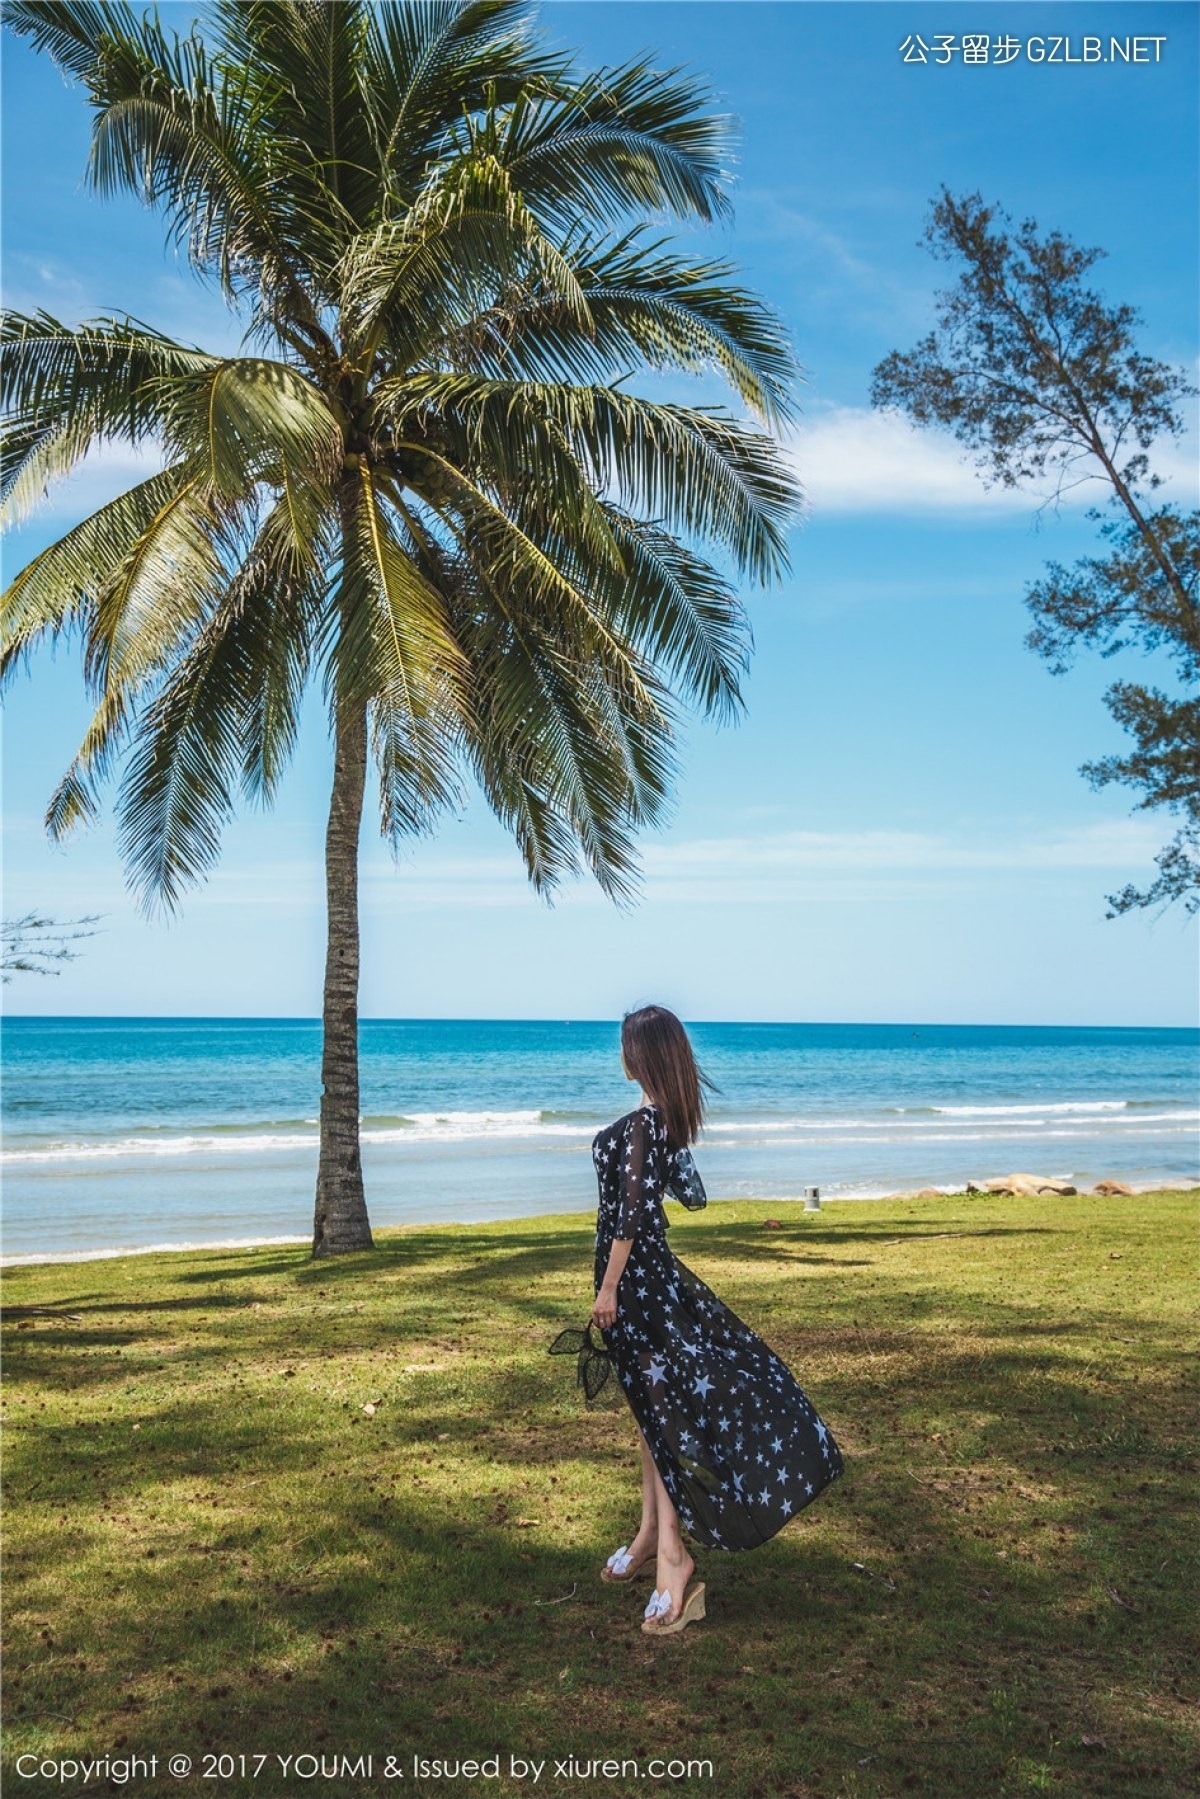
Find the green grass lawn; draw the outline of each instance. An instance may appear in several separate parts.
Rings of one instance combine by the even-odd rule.
[[[5,1272],[6,1793],[513,1795],[535,1786],[508,1773],[510,1756],[547,1763],[535,1790],[550,1794],[684,1792],[724,1799],[903,1799],[1048,1794],[1174,1799],[1200,1789],[1194,1683],[1196,1405],[1190,1383],[1196,1196],[1166,1192],[1118,1200],[965,1198],[839,1204],[812,1216],[785,1202],[716,1204],[695,1218],[672,1211],[671,1245],[789,1362],[843,1446],[846,1476],[770,1545],[746,1555],[696,1554],[708,1591],[708,1621],[656,1644],[638,1629],[649,1586],[606,1588],[597,1568],[637,1526],[633,1425],[618,1396],[588,1412],[548,1341],[589,1312],[592,1223],[586,1215],[386,1233],[376,1254],[313,1265],[301,1248],[176,1253]],[[158,1773],[118,1787],[102,1767],[58,1781],[15,1775],[21,1753],[42,1757],[158,1755]],[[659,1757],[712,1764],[677,1778],[555,1775],[555,1760]],[[374,1756],[372,1777],[284,1774],[277,1756]],[[500,1757],[500,1777],[413,1775],[413,1758]],[[193,1776],[173,1780],[162,1758],[190,1754]]]

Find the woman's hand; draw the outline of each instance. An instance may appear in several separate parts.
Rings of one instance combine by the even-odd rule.
[[[615,1322],[617,1313],[617,1288],[606,1283],[600,1289],[592,1310],[592,1320],[601,1329],[611,1328]]]
[[[610,1249],[607,1265],[592,1311],[592,1321],[601,1329],[611,1328],[616,1320],[618,1287],[633,1248],[634,1238],[614,1240]]]

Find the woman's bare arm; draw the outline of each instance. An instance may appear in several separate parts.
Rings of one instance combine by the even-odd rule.
[[[634,1238],[624,1239],[615,1239],[612,1244],[604,1277],[592,1311],[593,1321],[601,1328],[610,1328],[616,1319],[618,1288],[633,1246]]]

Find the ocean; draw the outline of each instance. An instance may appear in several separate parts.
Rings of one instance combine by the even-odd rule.
[[[1139,1188],[1200,1183],[1197,1087],[1200,1034],[1187,1030],[899,1025],[707,1024],[691,1027],[699,1060],[719,1087],[696,1158],[711,1198],[797,1199],[814,1184],[826,1199],[865,1198],[928,1186],[952,1189],[1017,1170],[1069,1179],[1082,1188],[1108,1176]],[[315,1020],[14,1018],[3,1027],[3,1255],[9,1262],[150,1247],[304,1240],[311,1228],[321,1034]],[[490,1219],[594,1208],[591,1136],[638,1099],[620,1071],[616,1022],[368,1020],[361,1024],[363,1147],[370,1213],[374,1225]]]

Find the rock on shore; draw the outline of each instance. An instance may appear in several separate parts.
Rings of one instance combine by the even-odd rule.
[[[1034,1196],[1045,1195],[1065,1197],[1075,1195],[1078,1191],[1073,1184],[1052,1178],[1025,1173],[1015,1173],[1008,1176],[984,1181],[982,1191],[1002,1196]]]

